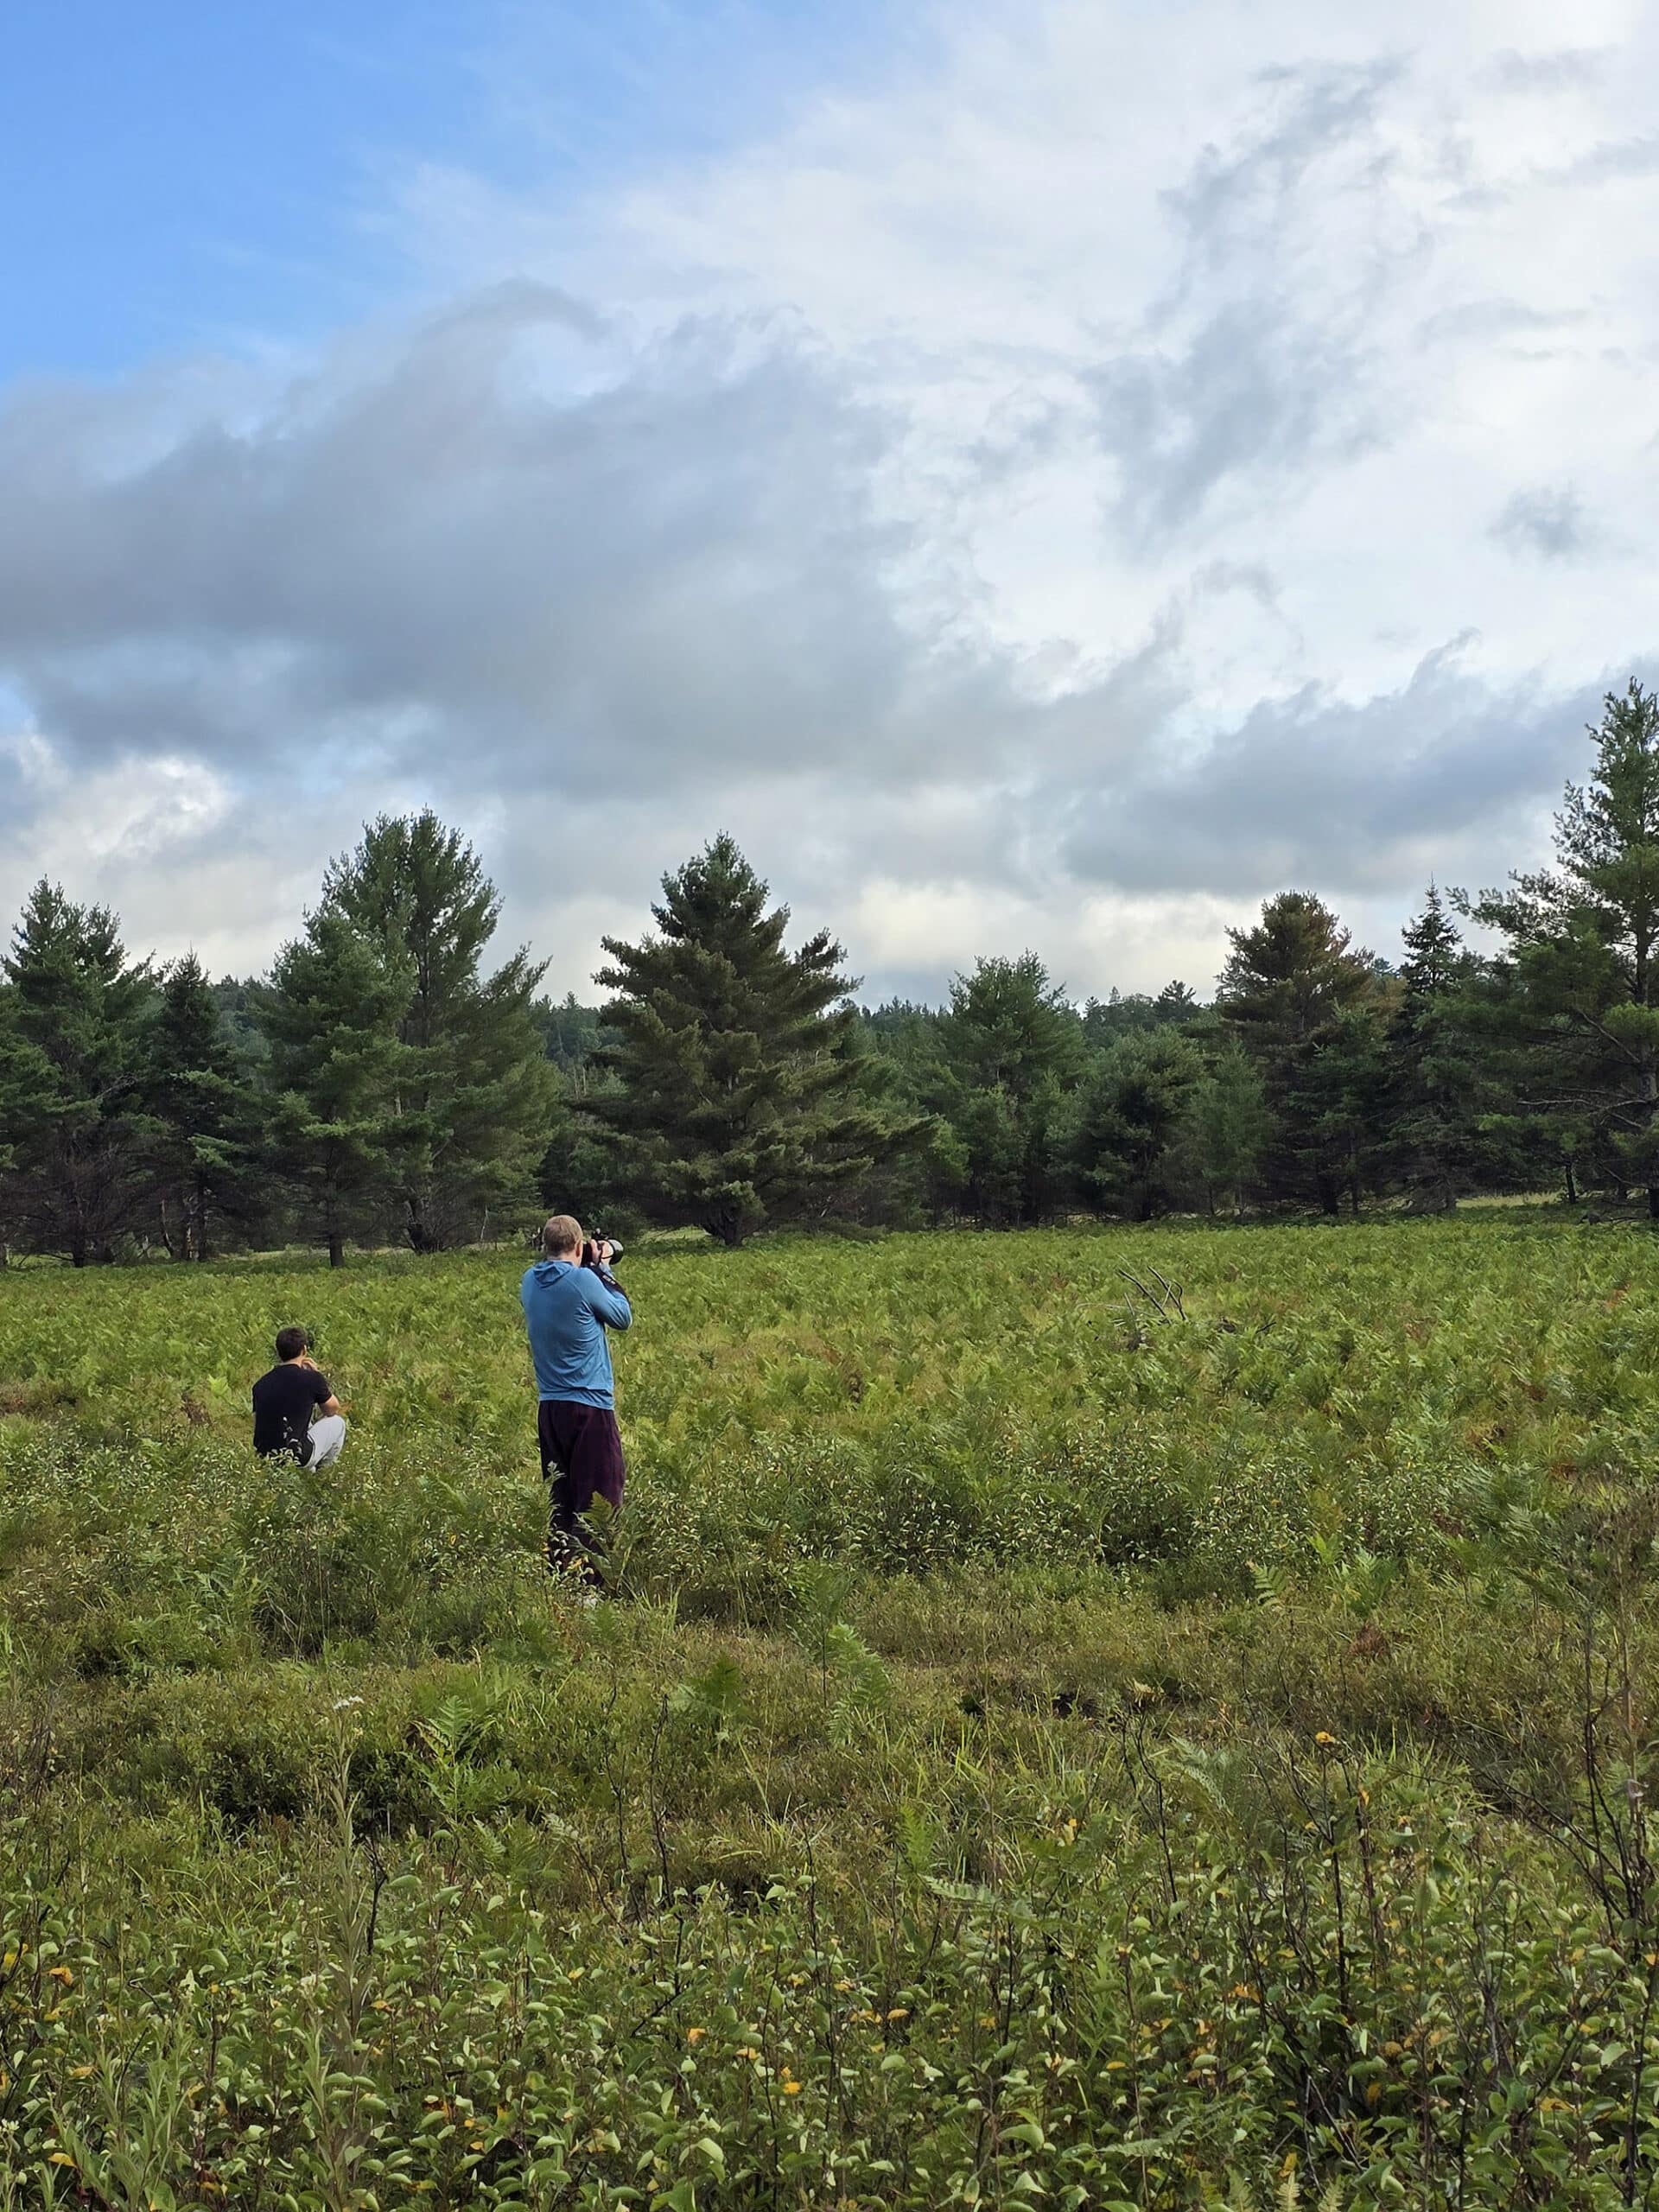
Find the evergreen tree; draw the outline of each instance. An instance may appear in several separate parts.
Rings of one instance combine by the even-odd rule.
[[[1353,1214],[1358,1216],[1363,1192],[1387,1181],[1386,1108],[1389,1073],[1386,1051],[1387,1025],[1390,1007],[1386,969],[1373,970],[1378,995],[1340,1008],[1314,1048],[1300,1061],[1285,1106],[1293,1126],[1303,1131],[1308,1162],[1314,1167],[1321,1204],[1328,1212],[1337,1209],[1326,1201],[1327,1187],[1347,1192]]]
[[[481,962],[499,920],[500,899],[468,842],[428,810],[410,817],[382,817],[368,826],[356,851],[329,867],[322,901],[381,949],[389,963],[406,965],[411,985],[399,1020],[397,1179],[408,1243],[416,1251],[440,1249],[474,1235],[491,1208],[529,1204],[557,1090],[548,1067],[535,993],[545,970],[523,948],[488,976]]]
[[[1205,1211],[1213,1215],[1224,1203],[1236,1212],[1244,1190],[1253,1182],[1274,1138],[1273,1122],[1262,1078],[1249,1058],[1235,1041],[1222,1048],[1214,1064],[1193,1086],[1172,1146],[1172,1169],[1176,1177],[1201,1197]]]
[[[35,1154],[50,1125],[56,1086],[50,1061],[22,1033],[18,1017],[18,996],[14,986],[0,978],[0,1267],[8,1262],[11,1243],[25,1236],[31,1211],[29,1182],[22,1162]]]
[[[581,1004],[571,991],[558,1005],[547,999],[537,1000],[533,1009],[546,1058],[566,1080],[573,1096],[580,1096],[586,1084],[593,1056],[608,1039],[599,1007]]]
[[[895,998],[873,1009],[860,1009],[859,1025],[871,1050],[899,1069],[914,1096],[919,1097],[922,1088],[937,1081],[943,1059],[941,1027],[944,1016],[934,1007]]]
[[[270,1047],[258,1015],[264,986],[256,979],[240,979],[226,976],[210,987],[223,1032],[231,1048],[237,1072],[245,1082],[256,1082],[263,1077]]]
[[[1217,1008],[1230,1033],[1250,1055],[1262,1078],[1275,1136],[1265,1164],[1270,1186],[1278,1196],[1315,1197],[1325,1212],[1336,1213],[1344,1185],[1353,1187],[1356,1161],[1351,1106],[1363,1089],[1364,1025],[1380,1022],[1385,1007],[1372,957],[1354,948],[1349,933],[1319,899],[1306,893],[1288,891],[1266,902],[1260,924],[1249,930],[1229,930],[1232,950],[1218,983]],[[1362,1027],[1344,1027],[1344,1016],[1353,1016]]]
[[[406,1052],[400,1033],[413,987],[412,965],[405,951],[358,930],[337,906],[325,906],[307,917],[304,934],[282,948],[259,1010],[270,1049],[273,1166],[296,1195],[308,1224],[327,1247],[331,1267],[343,1265],[345,1237],[358,1232],[397,1191],[405,1122],[397,1089]]]
[[[1148,1030],[1159,1025],[1154,1000],[1145,993],[1123,994],[1114,986],[1104,1001],[1091,995],[1083,1007],[1079,1020],[1088,1045],[1105,1049],[1123,1035]]]
[[[31,893],[1,969],[7,984],[0,1070],[5,1109],[4,1143],[10,1160],[8,1211],[22,1235],[38,1249],[66,1251],[76,1266],[112,1256],[113,1240],[132,1223],[142,1199],[139,1085],[143,1052],[143,1022],[153,989],[145,968],[127,964],[115,917],[105,907],[78,906],[43,879]]]
[[[150,1150],[165,1241],[175,1257],[208,1259],[216,1218],[245,1213],[255,1135],[253,1097],[239,1074],[235,1051],[222,1020],[219,998],[193,953],[175,963],[166,974],[149,1039],[143,1096],[152,1126]]]
[[[1659,1219],[1659,697],[1632,679],[1624,695],[1607,694],[1602,721],[1590,731],[1597,755],[1588,786],[1568,785],[1555,824],[1556,867],[1512,877],[1510,891],[1484,893],[1471,911],[1508,939],[1501,978],[1517,1032],[1533,1050],[1540,1077],[1528,1103],[1558,1130],[1592,1129],[1601,1146],[1603,1173],[1621,1188],[1632,1182],[1645,1189],[1649,1216]]]
[[[1084,1094],[1072,1153],[1080,1185],[1091,1204],[1146,1221],[1167,1210],[1175,1199],[1179,1177],[1175,1147],[1202,1071],[1197,1048],[1173,1026],[1124,1035],[1103,1056]]]
[[[971,974],[953,979],[950,1004],[938,1026],[943,1079],[931,1103],[947,1119],[962,1148],[968,1205],[980,1221],[1034,1224],[1048,1217],[1062,1202],[1069,1140],[1067,1094],[1084,1065],[1084,1042],[1079,1017],[1035,952],[1015,958],[981,958]]]
[[[1186,1024],[1203,1011],[1194,992],[1179,979],[1167,982],[1154,997],[1141,992],[1125,995],[1114,987],[1104,1001],[1091,995],[1083,1009],[1080,1019],[1085,1039],[1090,1046],[1109,1046],[1118,1037],[1166,1026]]]
[[[1395,1174],[1417,1205],[1430,1211],[1451,1210],[1486,1154],[1478,1126],[1483,1088],[1478,1040],[1471,1027],[1471,998],[1479,982],[1479,961],[1465,948],[1444,896],[1431,882],[1422,911],[1402,931],[1406,953],[1399,972],[1400,994],[1388,1038],[1387,1143]]]
[[[791,954],[783,949],[789,909],[766,910],[768,891],[728,835],[664,880],[664,901],[652,908],[658,931],[637,944],[606,938],[610,963],[596,979],[615,994],[604,1014],[618,1040],[598,1056],[619,1086],[588,1101],[591,1115],[611,1132],[617,1189],[660,1221],[697,1224],[731,1246],[765,1224],[812,1217],[838,1186],[857,1177],[911,1132],[870,1098],[866,1063],[850,1049],[856,1014],[846,1000],[854,982],[842,973],[842,949],[822,931]]]
[[[1192,1020],[1201,1011],[1198,1000],[1190,987],[1179,979],[1173,979],[1164,986],[1153,1002],[1154,1020],[1158,1026],[1185,1024]]]
[[[917,1122],[914,1140],[899,1147],[842,1201],[849,1214],[863,1222],[923,1227],[961,1209],[969,1184],[969,1154],[962,1138],[938,1109],[950,1086],[942,1044],[944,1016],[937,1008],[895,999],[873,1010],[861,1009],[857,1039],[868,1058],[877,1094],[891,1102],[895,1116]]]

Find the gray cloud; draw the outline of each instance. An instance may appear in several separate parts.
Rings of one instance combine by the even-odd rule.
[[[1362,354],[1354,341],[1338,331],[1316,329],[1281,303],[1269,300],[1230,304],[1209,320],[1179,354],[1146,353],[1130,356],[1090,373],[1085,381],[1096,400],[1098,435],[1122,471],[1118,516],[1137,538],[1151,539],[1192,524],[1228,480],[1245,478],[1259,497],[1263,478],[1300,471],[1319,460],[1341,460],[1363,450],[1379,435],[1367,410],[1353,397]]]
[[[1609,57],[1603,48],[1580,48],[1529,54],[1510,49],[1493,56],[1480,73],[1482,79],[1500,90],[1527,93],[1579,90],[1597,86],[1605,75]]]
[[[462,782],[485,767],[531,790],[622,794],[763,766],[771,773],[829,758],[883,783],[938,766],[937,733],[949,728],[961,772],[979,767],[1022,713],[1013,666],[907,631],[889,572],[914,545],[875,511],[871,486],[892,429],[808,344],[784,327],[690,326],[590,392],[556,397],[537,378],[538,351],[549,335],[597,337],[599,325],[561,296],[518,287],[456,308],[373,368],[308,380],[246,425],[206,420],[159,456],[122,469],[105,460],[116,426],[96,416],[43,447],[28,407],[0,422],[0,467],[13,488],[0,523],[0,663],[52,738],[86,759],[168,747],[253,768],[274,749],[335,747]]]
[[[1631,179],[1640,180],[1659,175],[1659,133],[1650,132],[1616,141],[1605,141],[1579,156],[1555,174],[1560,181],[1590,186]]]
[[[1584,325],[1590,318],[1585,309],[1541,310],[1514,298],[1491,297],[1462,302],[1425,318],[1418,327],[1418,339],[1427,344],[1485,345],[1521,339],[1535,340],[1542,334]]]
[[[1572,486],[1537,486],[1516,492],[1491,524],[1491,534],[1516,550],[1550,560],[1570,560],[1594,549],[1599,536],[1589,520],[1582,499]]]
[[[1604,683],[1561,693],[1528,684],[1497,691],[1459,669],[1460,642],[1427,657],[1403,689],[1353,705],[1312,685],[1289,700],[1262,703],[1198,757],[1076,804],[1065,849],[1068,864],[1080,877],[1128,888],[1196,888],[1253,896],[1265,882],[1311,884],[1335,893],[1375,893],[1448,866],[1468,872],[1471,858],[1515,834],[1516,823],[1583,766],[1583,725],[1597,718]],[[1512,847],[1503,866],[1529,858]]]
[[[1382,99],[1401,74],[1399,64],[1384,59],[1359,67],[1278,68],[1263,73],[1264,116],[1233,148],[1205,147],[1184,183],[1160,195],[1183,245],[1171,289],[1148,313],[1145,341],[1090,371],[1083,380],[1096,405],[1097,435],[1120,470],[1116,519],[1143,543],[1192,526],[1228,486],[1257,500],[1273,482],[1361,453],[1385,435],[1385,415],[1370,383],[1376,356],[1367,332],[1376,290],[1400,257],[1400,242],[1378,239],[1361,266],[1311,301],[1300,279],[1310,205],[1325,192],[1373,192],[1388,163],[1372,142]]]
[[[1231,150],[1206,145],[1184,184],[1165,192],[1164,203],[1179,220],[1204,270],[1226,270],[1237,251],[1259,245],[1318,163],[1369,134],[1377,120],[1383,95],[1402,76],[1403,65],[1392,58],[1380,58],[1362,65],[1338,67],[1275,66],[1261,73],[1259,81],[1268,95],[1268,111],[1262,124]],[[1198,270],[1187,271],[1185,288],[1198,281]]]

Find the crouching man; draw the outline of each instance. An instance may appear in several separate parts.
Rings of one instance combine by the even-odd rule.
[[[346,1434],[346,1423],[329,1383],[309,1356],[310,1338],[303,1327],[289,1326],[277,1332],[275,1345],[278,1363],[252,1386],[253,1448],[264,1458],[285,1454],[304,1467],[327,1465],[339,1459]]]
[[[607,1241],[586,1243],[581,1224],[569,1215],[555,1215],[543,1231],[543,1258],[526,1271],[520,1289],[538,1393],[538,1433],[543,1471],[551,1485],[548,1561],[555,1572],[575,1571],[591,1584],[600,1580],[591,1557],[592,1541],[580,1523],[597,1496],[614,1510],[621,1504],[626,1470],[614,1406],[613,1379],[607,1331],[631,1326],[631,1306],[609,1269],[616,1248]]]

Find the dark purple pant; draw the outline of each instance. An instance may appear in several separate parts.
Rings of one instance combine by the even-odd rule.
[[[538,1435],[543,1474],[550,1482],[550,1560],[559,1568],[594,1548],[578,1524],[597,1496],[614,1509],[621,1505],[626,1470],[614,1411],[572,1402],[543,1400],[538,1404]]]

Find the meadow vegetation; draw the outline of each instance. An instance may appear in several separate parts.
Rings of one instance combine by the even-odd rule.
[[[383,1258],[346,1272],[276,1262],[0,1274],[0,2207],[770,2206],[1619,2205],[1647,2202],[1659,2151],[1659,1841],[1653,1822],[1653,1446],[1659,1414],[1659,1244],[1522,1206],[1339,1226],[1076,1230],[644,1248],[625,1269],[639,1319],[617,1361],[632,1483],[597,1608],[548,1577],[515,1253]],[[303,1320],[354,1422],[345,1459],[319,1474],[261,1465],[246,1446],[246,1388],[278,1323]]]

